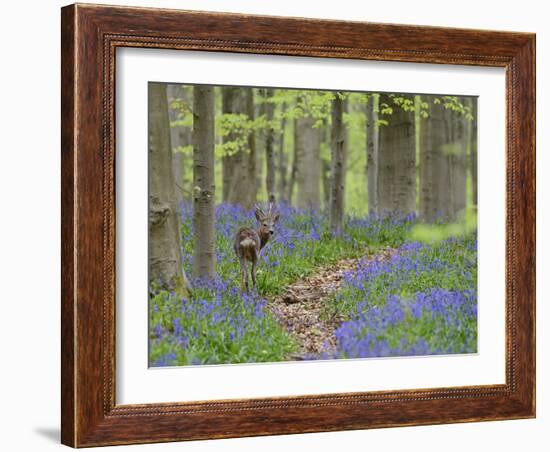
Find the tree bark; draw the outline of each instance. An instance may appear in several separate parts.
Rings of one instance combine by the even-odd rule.
[[[446,219],[450,216],[450,207],[449,160],[445,153],[445,146],[447,142],[447,127],[444,106],[431,104],[428,108],[428,118],[421,119],[420,138],[420,195],[419,199],[421,219],[426,222],[433,222],[439,218]]]
[[[366,172],[367,176],[368,210],[370,215],[374,215],[378,214],[378,185],[377,181],[378,175],[379,132],[377,123],[378,119],[378,94],[369,94],[366,105],[366,117],[367,121],[366,140],[367,164]]]
[[[276,169],[274,147],[274,130],[272,124],[274,113],[274,104],[270,100],[273,96],[274,92],[273,89],[266,89],[264,98],[266,119],[268,123],[265,135],[265,145],[266,167],[266,189],[268,197],[268,201],[275,202],[276,198],[275,183],[275,171]]]
[[[294,187],[295,186],[298,169],[299,164],[298,141],[298,123],[297,119],[294,119],[293,124],[293,158],[291,171],[290,178],[288,186],[288,193],[287,197],[289,204],[292,204]]]
[[[429,117],[421,120],[420,211],[421,218],[427,222],[432,222],[438,219],[445,221],[455,221],[466,206],[466,121],[463,115],[450,109],[445,108],[443,104],[431,104],[428,111]]]
[[[177,214],[175,188],[172,167],[172,158],[167,100],[166,84],[156,83],[148,83],[149,109],[149,218],[149,273],[150,281],[157,283],[166,290],[173,290],[181,296],[188,295],[191,290],[182,266],[180,227],[179,218]]]
[[[322,169],[323,175],[322,173],[323,195],[323,206],[326,210],[330,209],[330,198],[331,178],[330,173],[331,175],[331,161],[324,159],[322,159]]]
[[[245,192],[246,196],[244,206],[247,208],[252,208],[256,201],[257,195],[257,188],[258,186],[256,176],[256,137],[255,132],[253,129],[248,136],[248,141],[247,176],[247,189]],[[246,100],[247,112],[249,120],[253,121],[255,117],[254,100],[254,90],[250,88],[246,90]]]
[[[224,202],[228,202],[232,184],[232,177],[234,169],[236,165],[236,155],[224,155],[222,158],[222,199]],[[238,101],[240,98],[238,88],[224,87],[222,89],[222,114],[236,114],[241,113],[244,108]],[[235,138],[234,134],[229,134],[223,137],[223,142],[226,143],[234,140]]]
[[[450,131],[449,144],[447,147],[447,153],[450,159],[451,207],[451,211],[449,217],[452,220],[457,220],[466,207],[466,190],[467,168],[467,125],[465,116],[457,112],[447,109],[446,113]],[[465,98],[459,98],[460,102],[465,103]]]
[[[286,118],[287,117],[283,116],[281,120],[281,130],[279,135],[278,150],[277,160],[278,180],[278,189],[279,201],[284,202],[288,202],[287,193],[287,157],[285,151],[285,142]],[[281,108],[284,115],[286,109],[286,103],[283,103]]]
[[[185,159],[183,153],[178,151],[179,148],[189,144],[185,142],[186,134],[184,128],[180,126],[170,126],[173,171],[176,187],[175,191],[178,205],[185,199],[184,184]],[[169,119],[170,123],[178,119],[178,111],[171,106],[172,102],[177,99],[186,99],[182,85],[170,84],[166,86],[167,88]]]
[[[193,112],[193,219],[195,241],[193,263],[193,276],[198,277],[213,277],[215,273],[214,230],[215,187],[214,182],[214,155],[215,143],[214,87],[197,85],[194,87]]]
[[[331,172],[330,205],[329,213],[330,219],[330,227],[332,235],[337,235],[341,233],[343,227],[345,178],[345,130],[343,122],[344,100],[340,97],[340,93],[336,93],[336,95],[332,102],[332,109],[331,113],[332,117],[331,142]]]
[[[235,204],[239,204],[246,208],[250,208],[255,203],[257,190],[256,175],[256,147],[255,132],[251,131],[246,138],[248,148],[239,150],[233,154],[222,157],[222,177],[223,181],[222,196],[223,201]],[[222,113],[226,114],[245,115],[250,120],[254,120],[254,111],[253,90],[249,88],[236,88],[228,87],[222,89]],[[224,142],[235,141],[235,133],[231,133],[224,138]]]
[[[330,208],[330,200],[331,178],[331,158],[329,154],[328,158],[321,157],[322,185],[323,194],[322,192],[323,208],[328,212]],[[332,132],[330,124],[327,117],[323,122],[321,135],[322,137],[322,146],[325,145],[330,149],[331,145],[331,136]]]
[[[470,169],[472,181],[472,203],[474,207],[477,207],[478,201],[478,173],[477,164],[478,156],[477,152],[478,146],[478,98],[470,98],[469,103],[473,119],[470,124]]]
[[[320,148],[320,130],[313,127],[315,123],[315,119],[308,116],[297,119],[297,133],[296,137],[297,141],[296,149],[298,158],[296,179],[297,191],[297,207],[305,209],[312,208],[317,210],[320,206],[320,179],[321,175]]]
[[[381,94],[379,99],[380,105],[386,104],[393,109],[392,114],[384,114],[382,119],[386,120],[390,124],[380,127],[379,135],[378,185],[379,214],[384,215],[398,214],[405,215],[416,212],[416,157],[414,123],[414,111],[406,111],[394,103],[392,97],[387,94]]]

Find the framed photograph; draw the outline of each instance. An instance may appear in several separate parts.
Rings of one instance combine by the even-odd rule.
[[[78,447],[525,418],[535,417],[535,35],[520,33],[74,4],[62,10],[62,443]]]

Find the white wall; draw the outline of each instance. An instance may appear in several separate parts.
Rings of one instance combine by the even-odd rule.
[[[2,6],[2,64],[0,90],[0,128],[1,240],[2,310],[0,314],[1,352],[0,415],[2,419],[2,450],[58,450],[59,398],[59,297],[60,289],[59,248],[59,176],[59,8],[64,2],[28,0],[7,2]],[[540,107],[550,104],[550,63],[550,33],[546,26],[545,2],[526,0],[521,2],[465,0],[457,2],[395,0],[391,2],[361,2],[356,0],[314,1],[278,0],[274,2],[255,0],[181,0],[116,0],[119,4],[314,17],[538,32],[538,172],[550,165],[550,159],[541,151],[549,148],[549,132],[541,126],[550,122],[549,114]],[[127,450],[250,451],[269,451],[311,449],[322,450],[355,450],[460,451],[484,448],[502,451],[525,450],[546,451],[542,443],[543,431],[550,429],[548,378],[548,353],[544,356],[549,337],[543,329],[550,309],[543,304],[543,294],[549,286],[548,278],[541,277],[538,284],[538,419],[531,420],[315,434],[140,446]],[[544,233],[550,226],[547,202],[550,186],[549,178],[538,177],[538,274],[544,276],[549,242]]]

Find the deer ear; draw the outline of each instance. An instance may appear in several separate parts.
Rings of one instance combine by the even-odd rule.
[[[261,210],[257,207],[255,211],[255,216],[259,223],[260,222],[261,224],[262,220],[262,215]]]
[[[278,211],[274,216],[273,219],[274,222],[277,222],[279,220],[280,214]]]

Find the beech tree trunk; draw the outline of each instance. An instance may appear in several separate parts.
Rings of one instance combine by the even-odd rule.
[[[185,199],[185,188],[184,179],[185,161],[184,154],[178,151],[180,147],[190,144],[185,142],[186,136],[186,132],[184,127],[170,125],[171,144],[172,152],[172,161],[174,177],[176,186],[175,191],[178,204]],[[185,99],[184,89],[181,85],[169,84],[167,88],[169,120],[171,122],[178,119],[178,111],[172,107],[172,102],[177,99]]]
[[[466,118],[461,114],[448,109],[445,111],[448,125],[447,129],[449,133],[449,144],[446,148],[446,152],[450,160],[450,179],[451,211],[449,217],[450,220],[457,220],[464,211],[466,207],[466,191],[467,169],[467,129]],[[458,98],[462,103],[465,102],[465,98]]]
[[[229,194],[231,188],[233,168],[235,165],[235,160],[234,155],[222,155],[222,202],[228,202]],[[232,114],[236,109],[236,100],[235,98],[238,92],[236,88],[226,87],[222,87],[222,114]],[[233,134],[229,134],[228,136],[223,137],[223,143],[235,140]]]
[[[251,132],[247,138],[247,148],[239,150],[233,154],[222,157],[222,176],[223,182],[222,197],[223,201],[235,204],[239,204],[246,208],[250,208],[255,201],[256,197],[256,160],[255,139],[254,132]],[[222,89],[222,113],[227,114],[244,115],[250,119],[254,118],[253,110],[254,110],[252,89],[246,88],[234,88],[228,87]],[[235,141],[235,132],[224,137],[224,142]]]
[[[323,206],[326,210],[330,209],[330,201],[331,179],[331,164],[330,160],[322,159],[322,168],[323,176],[322,174],[323,194]]]
[[[267,129],[265,135],[265,145],[266,167],[266,189],[268,197],[268,201],[275,202],[276,198],[275,185],[275,171],[276,169],[274,147],[274,130],[272,124],[274,113],[274,104],[269,101],[273,96],[273,89],[267,89],[265,92],[264,102],[265,100],[265,112],[268,123]]]
[[[429,118],[421,120],[420,211],[421,218],[427,222],[432,222],[438,219],[445,221],[455,221],[466,206],[466,120],[463,115],[446,108],[441,104],[431,104],[428,109]]]
[[[231,192],[234,192],[233,185],[237,183],[234,175],[236,168],[240,166],[243,152],[241,151],[228,155],[222,157],[222,200],[225,202],[230,202],[229,196]],[[222,114],[244,114],[246,110],[245,105],[244,93],[242,89],[238,88],[224,87],[222,90]],[[222,138],[224,142],[230,142],[236,140],[236,133],[231,133]]]
[[[309,208],[318,209],[320,206],[320,181],[321,173],[320,150],[320,130],[313,127],[315,123],[315,119],[310,117],[297,118],[297,133],[296,137],[297,141],[296,149],[298,158],[296,179],[297,189],[297,207],[305,209]]]
[[[279,201],[284,202],[288,202],[287,193],[287,157],[285,151],[285,138],[286,122],[286,118],[283,116],[281,120],[281,130],[279,134],[278,148],[277,159],[278,181],[277,186],[278,190]],[[287,104],[283,103],[281,108],[283,113],[285,112]]]
[[[293,199],[293,194],[294,188],[296,181],[299,163],[298,142],[298,123],[297,119],[294,119],[293,124],[293,158],[291,171],[290,178],[288,186],[288,193],[287,198],[290,205]]]
[[[430,104],[428,108],[428,118],[421,119],[420,140],[420,194],[419,198],[420,210],[420,216],[424,222],[433,222],[439,218],[447,219],[451,213],[450,198],[449,159],[445,152],[445,147],[448,142],[446,127],[445,108],[441,105]]]
[[[166,84],[158,83],[148,83],[149,108],[148,117],[149,131],[149,271],[150,281],[157,283],[166,290],[175,291],[181,296],[188,295],[191,290],[182,266],[180,224],[177,212],[174,179],[172,168],[172,155],[167,100]]]
[[[378,161],[379,146],[378,113],[378,94],[370,94],[367,100],[366,107],[366,138],[367,168],[366,166],[367,180],[368,206],[369,215],[374,215],[378,213]]]
[[[478,156],[477,152],[478,146],[478,98],[470,98],[469,103],[473,117],[473,119],[470,123],[470,132],[469,136],[470,142],[470,169],[472,181],[472,203],[474,207],[477,207],[478,201],[478,173],[477,164]]]
[[[252,208],[256,201],[257,195],[257,188],[258,186],[256,176],[256,140],[255,131],[251,131],[248,136],[248,148],[247,171],[247,185],[245,207],[248,208]],[[246,89],[246,98],[247,112],[249,120],[253,121],[255,117],[254,100],[254,93],[252,89]]]
[[[321,157],[322,183],[323,195],[322,193],[323,203],[323,208],[328,212],[330,208],[331,172],[331,159],[329,154],[328,158]],[[328,118],[323,121],[322,132],[321,134],[322,138],[322,145],[326,145],[330,150],[331,144],[331,137],[332,131],[329,123]]]
[[[336,235],[341,233],[343,227],[345,178],[345,130],[343,122],[344,100],[340,97],[340,93],[336,93],[336,95],[332,102],[331,156],[331,177],[330,200],[330,207],[329,211],[331,234]]]
[[[414,111],[406,111],[394,103],[392,97],[387,94],[381,94],[379,99],[380,105],[387,105],[393,109],[392,114],[384,114],[382,118],[390,124],[381,127],[379,132],[378,175],[377,185],[378,189],[379,214],[384,215],[398,214],[405,215],[416,212],[416,160]]]
[[[215,134],[214,129],[215,122],[214,107],[214,88],[209,86],[201,86],[197,85],[194,87],[193,112],[193,219],[195,241],[193,263],[193,276],[198,277],[213,277],[215,270],[214,234],[215,204],[214,163]]]

